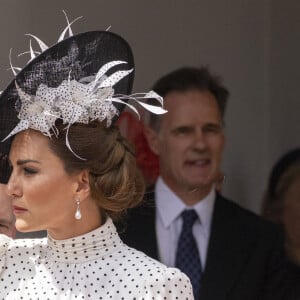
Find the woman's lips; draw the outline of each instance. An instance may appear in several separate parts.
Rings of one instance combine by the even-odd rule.
[[[27,209],[21,207],[15,206],[13,206],[13,210],[14,214],[21,214],[27,211]]]

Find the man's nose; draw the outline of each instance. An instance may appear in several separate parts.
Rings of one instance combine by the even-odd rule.
[[[202,129],[198,128],[200,129],[195,130],[194,135],[194,147],[198,149],[205,149],[207,147],[207,143],[206,139],[205,134]]]

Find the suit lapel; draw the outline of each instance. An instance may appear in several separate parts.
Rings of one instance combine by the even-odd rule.
[[[228,293],[233,286],[238,277],[243,265],[247,259],[252,248],[251,244],[255,242],[255,237],[251,238],[252,237],[242,238],[245,234],[243,231],[242,224],[239,220],[239,216],[236,206],[225,199],[218,195],[216,199],[213,215],[210,238],[207,255],[206,265],[202,279],[201,299],[209,300],[216,299],[222,300],[226,298]]]

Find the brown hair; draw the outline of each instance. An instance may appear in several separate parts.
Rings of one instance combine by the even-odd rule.
[[[224,118],[225,110],[229,96],[229,92],[225,86],[223,85],[220,77],[213,74],[209,71],[208,67],[202,67],[198,68],[192,67],[182,67],[171,72],[165,75],[156,81],[152,89],[156,92],[163,97],[172,92],[186,92],[192,90],[208,91],[214,96],[217,102],[218,107],[224,123]],[[150,114],[149,119],[149,124],[154,130],[158,131],[160,126],[161,116],[160,115]],[[151,100],[147,101],[151,104],[154,104],[158,102]]]
[[[144,194],[144,181],[136,165],[136,161],[133,148],[125,138],[121,136],[118,128],[114,126],[107,128],[105,122],[99,122],[95,121],[88,124],[75,124],[70,127],[67,136],[71,147],[74,153],[83,159],[77,158],[66,146],[66,132],[65,125],[58,121],[56,125],[59,135],[50,139],[50,147],[55,154],[60,158],[64,164],[65,170],[69,174],[86,169],[90,171],[90,182],[91,196],[97,203],[101,211],[106,213],[114,220],[119,219],[126,211],[126,209],[134,207],[141,202]]]

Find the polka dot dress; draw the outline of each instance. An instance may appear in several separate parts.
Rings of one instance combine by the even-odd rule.
[[[55,240],[50,237],[39,239],[33,239],[13,240],[0,234],[0,299],[12,300],[21,299],[95,299],[154,300],[173,299],[188,300],[193,299],[191,285],[186,276],[177,269],[169,268],[150,258],[143,253],[129,247],[122,243],[111,220],[109,218],[104,225],[97,229],[84,235],[65,240]]]

